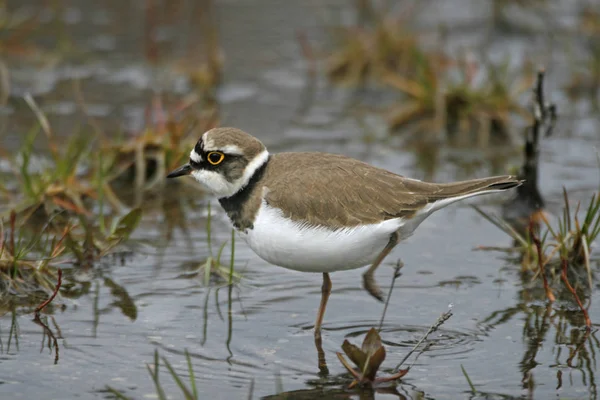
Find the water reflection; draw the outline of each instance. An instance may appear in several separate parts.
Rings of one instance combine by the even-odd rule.
[[[0,334],[0,352],[4,353],[9,354],[11,348],[11,344],[14,342],[14,346],[17,352],[19,349],[19,325],[18,325],[16,309],[14,307],[11,311],[11,320],[9,332],[5,351],[1,331]]]
[[[403,383],[397,386],[383,385],[379,387],[357,387],[351,390],[345,389],[352,380],[349,374],[343,374],[326,378],[306,380],[305,384],[309,388],[289,391],[281,391],[275,394],[262,397],[260,398],[264,400],[282,400],[286,399],[295,400],[306,400],[319,399],[328,400],[357,399],[364,400],[377,398],[378,394],[383,395],[387,395],[386,398],[396,398],[402,400],[421,400],[426,399],[425,394],[410,384]]]
[[[519,301],[515,306],[493,312],[481,322],[482,329],[489,331],[505,324],[514,325],[516,319],[524,322],[521,337],[526,348],[518,365],[522,375],[521,382],[522,388],[528,392],[530,398],[533,398],[537,386],[535,377],[546,373],[542,366],[556,371],[556,390],[560,389],[568,382],[568,386],[576,386],[580,384],[588,389],[591,398],[597,398],[597,385],[595,380],[596,360],[596,352],[600,350],[600,343],[597,337],[597,330],[591,331],[586,329],[585,322],[578,308],[572,306],[571,293],[565,289],[557,293],[557,304],[546,304],[544,288],[533,287],[527,282],[522,283],[529,288],[519,291]],[[580,375],[579,382],[574,374],[576,370]],[[568,372],[568,380],[562,376]],[[553,363],[548,363],[548,359],[553,359]]]
[[[59,350],[58,339],[62,339],[62,335],[60,329],[57,324],[53,316],[50,316],[50,320],[51,320],[56,331],[56,335],[48,326],[48,317],[46,316],[41,318],[37,313],[32,321],[43,328],[43,334],[41,343],[40,354],[46,346],[50,353],[55,355],[54,360],[55,366],[59,360]]]
[[[42,335],[40,346],[40,354],[44,353],[44,350],[47,349],[47,353],[53,357],[53,364],[58,364],[59,360],[59,339],[63,339],[61,329],[53,316],[35,314],[31,322],[40,327]],[[10,327],[8,331],[8,337],[4,342],[2,330],[0,328],[0,353],[8,354],[17,354],[20,350],[19,342],[21,334],[21,329],[19,323],[17,308],[13,307],[11,314]]]

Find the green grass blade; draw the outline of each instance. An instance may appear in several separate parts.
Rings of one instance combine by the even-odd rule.
[[[148,364],[147,368],[151,376],[154,383],[157,394],[160,400],[167,400],[166,396],[162,387],[159,381],[159,357],[158,352],[159,351],[155,350],[154,355],[154,372]]]
[[[28,197],[33,198],[37,198],[38,194],[33,182],[33,177],[29,171],[29,167],[35,139],[39,132],[39,127],[34,128],[27,135],[20,151],[21,159],[21,164],[19,172],[23,185],[23,190]]]
[[[193,395],[187,388],[177,373],[169,362],[165,357],[162,357],[163,362],[173,378],[176,383],[177,384],[184,395],[186,400],[197,400],[197,397],[194,397]]]
[[[196,385],[195,381],[195,377],[192,364],[191,358],[189,353],[187,349],[186,348],[185,353],[188,366],[188,369],[190,377],[190,383],[194,399],[198,399],[198,394]]]
[[[565,209],[565,217],[566,227],[569,232],[572,229],[570,215],[571,215],[570,211],[570,207],[568,198],[568,194],[565,187],[563,185],[563,194]]]
[[[218,251],[216,261],[217,265],[221,265],[221,259],[222,253],[227,243],[226,241],[224,242],[223,242]]]
[[[460,366],[463,374],[465,377],[468,383],[472,393],[476,395],[477,391],[472,382],[463,365],[461,364]]]
[[[212,256],[209,256],[204,265],[204,286],[208,286],[210,282],[210,276],[212,268],[213,260]]]

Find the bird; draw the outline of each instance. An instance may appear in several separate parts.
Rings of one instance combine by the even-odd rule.
[[[167,179],[190,175],[218,200],[237,232],[260,258],[274,265],[298,271],[322,273],[321,299],[314,327],[315,340],[321,340],[321,328],[332,285],[329,273],[369,266],[363,277],[363,286],[375,298],[383,301],[384,297],[374,278],[376,269],[397,244],[411,236],[422,221],[434,212],[455,202],[475,196],[502,191],[519,186],[523,182],[511,175],[499,176],[448,183],[431,183],[405,177],[344,155],[320,152],[286,152],[271,154],[259,139],[237,128],[219,127],[204,132],[190,153],[189,162],[169,173]]]

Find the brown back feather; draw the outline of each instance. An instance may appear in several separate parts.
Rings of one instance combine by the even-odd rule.
[[[446,184],[429,183],[407,178],[345,156],[325,153],[280,153],[271,156],[261,182],[262,186],[254,190],[246,206],[247,218],[253,218],[263,195],[269,205],[283,210],[284,215],[296,221],[305,221],[311,225],[327,225],[334,228],[351,227],[361,224],[377,223],[389,219],[401,217],[410,217],[427,204],[441,199],[488,191],[502,190],[518,186],[519,182],[512,176],[493,177]]]

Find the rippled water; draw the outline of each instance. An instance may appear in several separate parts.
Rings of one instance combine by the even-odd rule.
[[[152,398],[156,392],[146,368],[157,348],[184,377],[188,373],[183,351],[189,350],[202,399],[246,398],[253,382],[253,396],[284,398],[346,398],[352,395],[340,389],[351,380],[335,356],[345,338],[357,344],[371,327],[378,325],[383,306],[362,290],[361,270],[332,273],[333,289],[325,318],[323,344],[331,376],[319,376],[312,329],[320,296],[321,276],[290,271],[267,264],[238,241],[234,266],[245,278],[232,288],[217,280],[207,288],[197,268],[209,254],[206,232],[207,203],[214,200],[172,184],[168,191],[174,198],[149,198],[142,224],[117,257],[107,257],[100,267],[89,272],[71,271],[77,278],[81,296],[59,298],[44,322],[57,338],[58,353],[28,309],[16,307],[0,317],[0,397],[14,399],[108,398],[107,384],[134,398]],[[595,332],[570,367],[566,361],[576,347],[567,338],[580,335],[581,319],[558,311],[573,304],[555,304],[556,314],[548,315],[543,302],[535,303],[535,288],[520,278],[519,266],[503,254],[472,250],[479,245],[509,246],[509,239],[464,203],[444,210],[427,219],[411,239],[397,247],[377,273],[380,284],[389,285],[396,259],[406,262],[393,292],[382,333],[388,354],[383,369],[389,373],[450,304],[455,315],[430,337],[432,344],[397,387],[398,394],[375,393],[376,398],[465,398],[595,398],[596,353],[599,347]],[[383,121],[367,116],[368,131],[376,136],[367,142],[362,122],[342,111],[347,97],[320,84],[314,94],[306,84],[305,64],[295,38],[298,31],[306,32],[311,41],[323,39],[314,5],[261,1],[216,1],[223,52],[226,56],[224,82],[217,95],[222,105],[223,125],[236,125],[260,137],[273,150],[312,150],[340,152],[406,175],[442,181],[496,173],[520,162],[520,157],[501,148],[490,151],[507,154],[507,161],[496,166],[485,161],[490,150],[439,149],[439,163],[432,169],[422,168],[416,156],[396,139],[386,139]],[[187,91],[186,81],[143,63],[137,29],[143,25],[135,18],[142,10],[137,2],[108,1],[101,4],[82,0],[66,2],[60,18],[67,20],[67,30],[87,52],[70,57],[63,63],[11,69],[13,85],[2,142],[3,148],[16,148],[33,117],[18,97],[29,91],[38,98],[58,135],[67,135],[82,120],[72,96],[70,76],[79,75],[91,113],[109,128],[140,129],[145,104],[160,75],[172,93]],[[560,211],[563,184],[575,198],[586,199],[597,186],[599,174],[594,147],[599,145],[598,118],[559,98],[564,117],[556,136],[543,142],[540,184],[551,214]],[[457,16],[450,15],[453,8],[432,0],[422,26],[428,26],[433,12],[473,25],[452,36],[457,45],[480,34],[481,16],[485,14],[478,2],[469,2]],[[161,201],[176,201],[185,196],[183,210],[188,229],[176,226],[169,241],[165,232],[170,217],[162,211]],[[213,250],[230,238],[230,229],[224,213],[213,205],[212,234]],[[564,81],[563,53],[539,57],[540,61],[556,58],[549,82]],[[518,59],[524,40],[510,36],[498,40],[492,50],[507,43]],[[475,199],[474,203],[499,212],[502,196]],[[351,9],[337,0],[325,4],[343,19]],[[182,38],[176,26],[164,30],[166,47]],[[175,399],[179,391],[164,369],[160,380]],[[569,23],[568,4],[556,1],[556,13]],[[480,394],[473,397],[460,367],[465,368]],[[600,310],[592,304],[591,321],[600,321]],[[274,396],[283,389],[289,397]],[[535,382],[529,390],[523,381]],[[47,15],[48,24],[58,17]],[[538,338],[544,345],[532,346]]]

